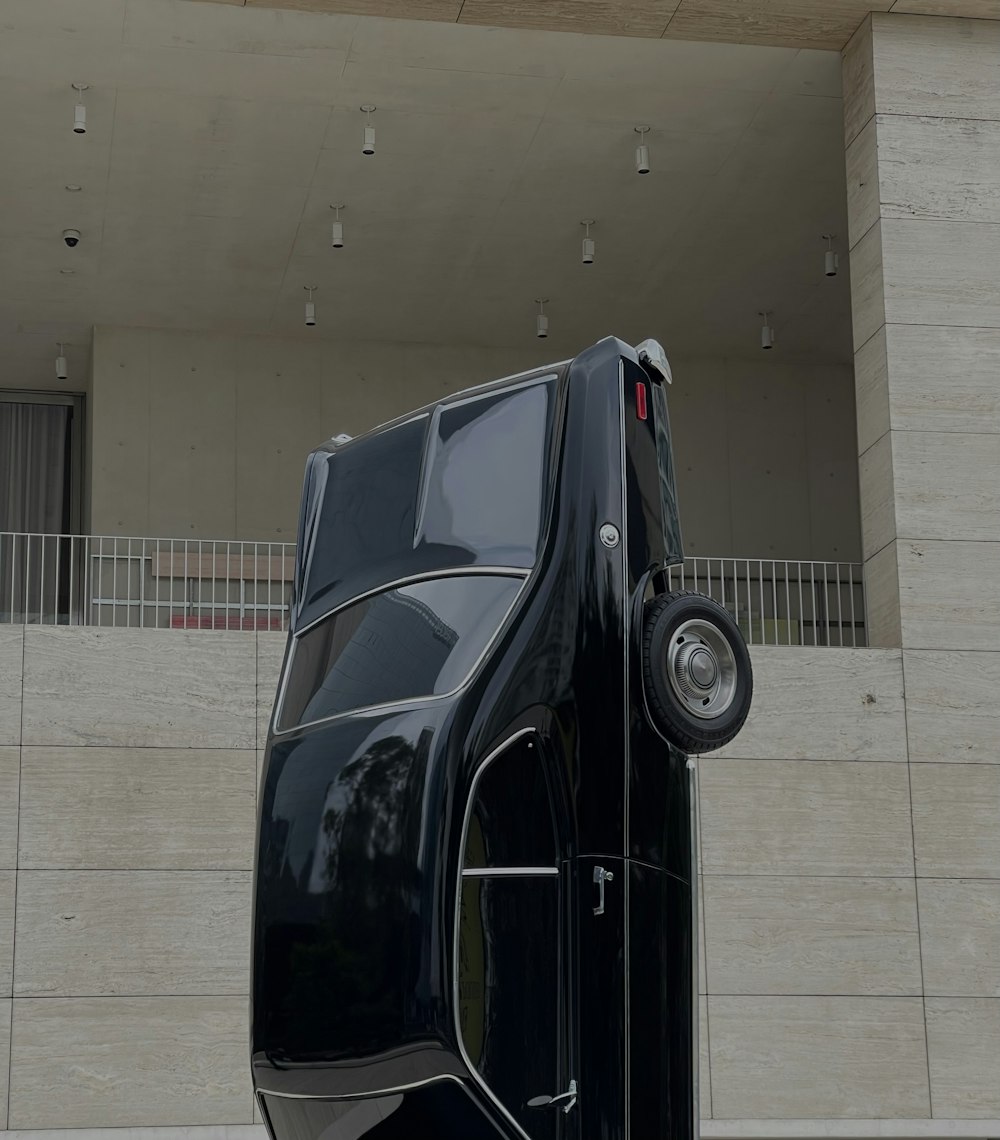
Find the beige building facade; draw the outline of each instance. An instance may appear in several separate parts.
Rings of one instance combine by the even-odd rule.
[[[790,88],[837,70],[836,112],[850,343],[825,342],[826,310],[805,308],[786,358],[742,355],[733,343],[692,351],[681,326],[672,409],[690,554],[864,563],[867,648],[753,645],[757,698],[748,726],[728,749],[699,758],[702,1133],[706,1140],[983,1140],[1000,1135],[1000,428],[1000,17],[993,0],[835,1],[641,0],[613,4],[400,0],[377,12],[383,44],[396,34],[424,63],[405,75],[434,107],[448,38],[481,26],[550,37],[523,55],[521,79],[478,88],[483,117],[523,94],[524,75],[545,84],[552,54],[603,59],[623,35],[646,66],[663,50],[680,69],[687,49],[765,53],[727,57],[745,91],[758,83],[762,114],[776,102],[820,132],[832,108]],[[258,773],[285,637],[273,632],[42,627],[0,624],[0,1135],[66,1140],[259,1140],[247,1062],[250,889]],[[483,332],[454,344],[381,340],[355,315],[356,336],[310,344],[278,322],[249,338],[221,308],[215,330],[133,319],[126,294],[97,310],[88,351],[85,511],[90,532],[291,542],[301,456],[317,436],[361,429],[451,389],[538,362],[538,346]],[[343,4],[298,0],[287,13],[247,5],[135,0],[135,66],[164,67],[180,20],[199,20],[199,51],[217,52],[222,76],[254,63],[263,86],[318,84],[339,48],[305,42],[347,16]],[[722,85],[698,97],[720,113],[702,158],[714,170],[716,144],[746,162],[724,122],[740,108]],[[598,121],[628,77],[622,69],[574,92]],[[115,0],[77,0],[110,25],[129,9]],[[34,388],[31,352],[11,330],[5,341]],[[158,83],[205,83],[198,61]],[[749,336],[756,336],[755,291],[746,287],[733,311],[750,306]],[[776,133],[750,137],[777,164]],[[692,253],[712,246],[692,215]],[[98,50],[63,30],[81,60]],[[286,289],[298,316],[303,273]],[[557,107],[565,74],[544,98]],[[494,329],[510,312],[496,297]],[[595,323],[581,294],[583,327]]]

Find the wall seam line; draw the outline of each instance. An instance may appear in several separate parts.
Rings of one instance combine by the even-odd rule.
[[[934,1117],[926,1001],[926,987],[923,954],[919,896],[917,877],[915,824],[914,820],[912,782],[912,769],[910,759],[909,723],[907,705],[906,670],[905,651],[901,651],[901,666],[903,686],[904,737],[907,757],[907,784],[911,830],[911,841],[913,861],[913,882],[918,945],[918,956],[920,968],[922,1016],[924,1035],[929,1117]]]

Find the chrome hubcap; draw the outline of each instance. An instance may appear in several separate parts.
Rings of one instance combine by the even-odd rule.
[[[700,719],[713,719],[723,714],[732,704],[736,694],[737,672],[736,660],[730,644],[716,625],[706,619],[690,619],[674,631],[667,654],[667,673],[672,690],[686,710]]]

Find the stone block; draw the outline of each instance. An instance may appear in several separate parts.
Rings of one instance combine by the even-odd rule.
[[[936,1116],[967,1119],[1000,1117],[1000,998],[927,997],[926,1002],[927,1037],[932,1095]]]
[[[127,747],[254,748],[255,664],[253,637],[240,632],[172,631],[81,628],[26,629],[23,740],[29,745],[105,745]]]
[[[894,492],[895,532],[901,540],[960,540],[998,542],[1000,538],[1000,433],[971,433],[904,431],[892,433],[891,473],[884,483]]]
[[[21,787],[20,862],[23,869],[251,870],[255,827],[255,751],[184,749],[25,748]]]
[[[925,993],[947,997],[979,997],[1000,998],[1000,882],[940,879],[917,880]]]
[[[925,763],[911,765],[913,827],[917,874],[922,877],[1000,879],[1000,765],[935,764]]]
[[[12,993],[16,877],[16,871],[0,871],[0,998],[9,998]]]
[[[1000,591],[995,586],[1000,580],[1000,541],[933,541],[901,540],[896,543],[903,645],[910,649],[996,650],[1000,643]]]
[[[17,1129],[144,1127],[251,1123],[251,1088],[246,1052],[247,999],[240,997],[102,997],[19,999],[15,1003],[11,1046],[9,1128]]]
[[[0,746],[20,745],[21,735],[21,687],[23,648],[23,628],[19,626],[0,626]]]
[[[913,866],[907,765],[896,763],[870,764],[858,763],[712,759],[701,763],[699,780],[704,874],[756,875],[913,876]]]
[[[754,680],[754,700],[748,721],[734,741],[722,749],[708,754],[702,768],[707,769],[715,758],[906,761],[902,666],[898,650],[754,646],[751,651]]]
[[[19,906],[14,989],[17,997],[126,995],[244,995],[249,993],[251,878],[250,871],[21,871],[19,875]]]
[[[919,995],[922,991],[916,896],[912,880],[883,878],[778,877],[744,876],[708,876],[705,880],[708,975],[711,993],[729,995]]]
[[[952,327],[938,325],[893,325],[886,329],[889,413],[893,431],[911,431],[973,433],[1000,433],[1000,388],[995,380],[1000,370],[1000,329]],[[862,407],[859,376],[859,416]],[[860,368],[861,352],[855,366]]]
[[[1000,652],[932,650],[904,650],[906,685],[906,712],[911,762],[1000,763]]]
[[[265,746],[272,712],[288,637],[285,633],[259,633],[257,638],[256,707],[256,747],[262,750]]]
[[[16,747],[0,747],[0,869],[15,869],[17,865],[19,784],[20,750]]]
[[[709,997],[713,1107],[715,1119],[898,1118],[915,1119],[930,1116],[923,1008],[921,998],[853,997],[732,997]]]

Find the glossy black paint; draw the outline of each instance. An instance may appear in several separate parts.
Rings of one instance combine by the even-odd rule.
[[[518,577],[517,601],[466,683],[457,689],[289,727],[279,714],[270,734],[262,785],[255,884],[251,1054],[254,1083],[275,1140],[347,1140],[354,1137],[465,1140],[482,1135],[550,1140],[691,1137],[694,1122],[690,800],[685,756],[665,744],[646,721],[637,649],[643,599],[655,589],[657,571],[681,558],[665,398],[630,346],[609,338],[564,365],[448,400],[344,446],[323,447],[310,457],[303,499],[290,644],[342,606],[416,577],[499,570]],[[458,636],[437,614],[411,607],[425,630],[409,645]],[[360,634],[356,623],[346,635],[384,655],[403,634]],[[578,1099],[536,1109],[528,1099],[567,1092],[575,1080]],[[609,547],[598,536],[605,522],[618,528],[622,541]],[[599,915],[595,867],[610,873]],[[638,384],[646,386],[647,420],[636,415]]]

